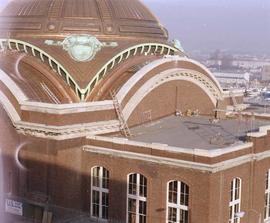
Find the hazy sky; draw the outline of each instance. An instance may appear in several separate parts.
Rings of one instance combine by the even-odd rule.
[[[179,38],[183,46],[188,50],[203,50],[226,49],[238,51],[265,52],[270,53],[270,0],[185,0],[143,0],[160,19],[161,23],[167,27],[170,33],[171,38]]]
[[[0,9],[9,1],[7,0],[0,0]]]
[[[143,0],[146,5],[156,14],[162,24],[169,30],[170,38],[177,38],[181,40],[182,44],[187,51],[225,49],[238,51],[265,52],[270,53],[270,0]],[[7,0],[0,0],[0,9],[9,1]]]

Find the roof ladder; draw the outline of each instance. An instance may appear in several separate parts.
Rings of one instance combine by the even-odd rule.
[[[131,133],[126,121],[122,112],[121,104],[119,102],[117,98],[116,93],[115,91],[110,91],[111,98],[113,99],[113,104],[117,114],[120,124],[120,130],[123,135],[127,138],[129,138],[131,135]]]

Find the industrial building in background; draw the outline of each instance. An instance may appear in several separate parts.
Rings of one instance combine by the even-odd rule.
[[[223,89],[234,88],[239,89],[243,88],[246,89],[249,87],[250,79],[250,74],[248,73],[242,73],[224,72],[214,72],[214,75],[222,87]]]
[[[242,223],[267,222],[270,217],[270,173],[269,127],[260,127],[269,124],[267,115],[243,111],[243,94],[230,90],[224,92],[215,76],[205,67],[187,56],[178,40],[170,41],[166,30],[152,13],[138,0],[14,0],[2,12],[0,18],[0,122],[1,177],[3,204],[2,212],[7,222],[13,222],[17,219],[43,223],[56,222],[178,223]]]
[[[263,65],[262,72],[262,82],[269,82],[270,80],[270,65],[265,65],[264,67]]]

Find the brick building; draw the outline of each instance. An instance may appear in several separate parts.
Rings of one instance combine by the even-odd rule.
[[[226,119],[226,106],[241,102],[241,96],[236,98],[223,91],[211,72],[202,65],[191,59],[175,45],[168,41],[168,32],[139,0],[23,0],[11,1],[1,14],[0,31],[0,127],[0,143],[2,163],[5,216],[22,215],[37,222],[62,222],[75,222],[83,213],[90,222],[171,223],[175,222],[188,223],[243,223],[266,222],[270,216],[270,195],[269,172],[270,166],[269,137],[267,125],[268,121],[255,120],[245,117],[234,119]],[[75,213],[75,218],[71,219],[70,213]]]

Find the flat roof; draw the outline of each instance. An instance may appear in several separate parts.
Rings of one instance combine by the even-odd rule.
[[[245,141],[247,132],[257,131],[260,126],[270,125],[270,121],[260,120],[250,118],[218,120],[217,122],[213,121],[210,117],[196,116],[198,117],[184,117],[170,116],[156,121],[139,126],[130,129],[132,135],[129,140],[140,142],[165,144],[176,147],[196,149],[211,149],[224,148],[230,146],[242,144]]]
[[[257,98],[245,99],[245,103],[249,105],[244,111],[247,112],[252,112],[261,114],[262,113],[266,114],[270,114],[270,101],[268,100],[263,100],[262,98],[258,97]]]

